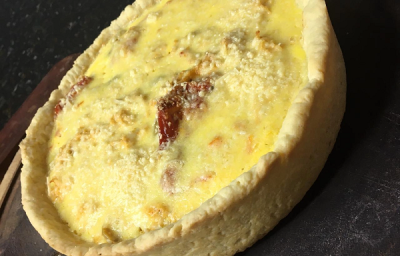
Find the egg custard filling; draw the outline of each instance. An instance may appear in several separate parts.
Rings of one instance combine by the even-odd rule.
[[[293,0],[162,0],[132,22],[104,44],[85,73],[71,88],[68,94],[54,107],[54,127],[49,146],[48,194],[61,216],[73,232],[87,241],[96,243],[115,242],[134,238],[146,232],[171,224],[196,208],[254,165],[261,156],[273,150],[275,140],[294,97],[307,82],[306,57],[301,45],[302,35],[302,14]]]

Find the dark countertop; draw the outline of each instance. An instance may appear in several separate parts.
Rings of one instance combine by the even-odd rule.
[[[399,255],[400,249],[400,100],[400,60],[399,56],[400,38],[400,1],[392,0],[327,0],[328,10],[346,61],[348,87],[347,110],[337,142],[322,173],[305,198],[271,233],[240,255]],[[0,9],[0,127],[2,127],[47,72],[57,61],[70,54],[82,51],[88,47],[101,30],[107,26],[130,1],[126,0],[112,1],[98,0],[72,1],[16,0],[6,0]]]
[[[0,9],[0,129],[18,108],[53,65],[63,58],[74,53],[82,52],[89,46],[102,30],[109,25],[111,21],[117,17],[126,5],[130,4],[133,0],[120,0],[116,1],[96,0],[49,1],[45,0],[4,0]]]

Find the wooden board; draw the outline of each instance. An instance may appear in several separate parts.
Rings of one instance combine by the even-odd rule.
[[[9,255],[22,256],[60,256],[63,255],[50,248],[31,225],[22,207],[21,200],[20,175],[18,175],[15,179],[12,185],[12,188],[7,197],[3,209],[0,220],[0,255],[9,256]]]
[[[13,179],[7,192],[0,210],[0,255],[8,256],[12,255],[19,256],[29,255],[30,256],[49,256],[62,255],[49,247],[31,225],[22,207],[21,199],[20,178],[20,168],[18,168],[17,174]],[[9,173],[8,167],[18,149],[18,145],[24,135],[27,128],[38,108],[42,106],[47,100],[54,89],[56,89],[62,78],[72,66],[74,61],[80,54],[73,54],[58,62],[46,75],[15,114],[0,132],[0,181],[6,172]],[[6,179],[1,182],[6,182]]]

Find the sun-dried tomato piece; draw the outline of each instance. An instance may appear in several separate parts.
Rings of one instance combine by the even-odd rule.
[[[158,114],[159,137],[159,145],[160,149],[164,149],[168,142],[170,141],[174,141],[178,135],[178,131],[179,123],[182,118],[182,109],[178,106],[171,105],[170,107],[164,108],[159,109]]]
[[[90,83],[93,79],[92,77],[84,76],[74,85],[81,86],[85,86]]]
[[[61,101],[55,105],[54,110],[54,115],[56,116],[61,112],[63,108],[63,104],[61,102]]]
[[[205,94],[212,90],[212,86],[208,79],[205,81],[192,81],[188,83],[182,83],[173,87],[173,89],[166,95],[159,100],[158,105],[158,115],[157,117],[159,129],[159,146],[160,150],[164,149],[167,146],[168,142],[173,142],[177,137],[179,128],[179,124],[186,112],[196,109],[203,103]]]
[[[204,97],[206,93],[210,92],[212,90],[212,86],[210,82],[208,80],[206,81],[202,81],[198,82],[192,81],[188,83],[187,82],[186,91],[186,97],[188,104],[189,102],[189,107],[186,109],[189,110],[198,109],[204,101]]]
[[[70,90],[66,96],[66,98],[67,98],[71,101],[75,98],[79,90],[89,84],[93,79],[93,78],[87,76],[83,76],[82,78],[78,80],[79,81],[72,86],[71,86]],[[64,105],[60,100],[59,103],[56,104],[54,108],[54,113],[55,117],[61,112],[64,107],[65,103]]]
[[[75,98],[78,93],[78,91],[90,83],[93,79],[93,78],[87,76],[83,76],[79,81],[70,88],[70,90],[67,95],[67,98],[71,101]]]
[[[212,86],[209,80],[205,80],[205,81],[196,82],[194,81],[188,83],[188,85],[187,90],[191,93],[193,93],[203,91],[210,91],[212,88]]]

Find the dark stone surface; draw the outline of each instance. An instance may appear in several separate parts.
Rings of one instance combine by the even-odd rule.
[[[241,256],[270,255],[400,255],[400,103],[398,99],[400,91],[400,61],[399,56],[400,38],[400,1],[392,0],[327,0],[328,9],[343,52],[347,68],[348,84],[347,110],[337,142],[321,175],[301,203],[269,234],[243,253],[237,254]],[[18,107],[53,64],[65,56],[85,49],[103,28],[109,24],[129,1],[83,0],[80,6],[78,1],[7,0],[0,9],[0,92],[1,126]],[[42,244],[36,250],[44,249]],[[25,227],[30,230],[30,224]]]
[[[93,41],[97,37],[101,30],[108,26],[112,20],[116,18],[126,5],[130,4],[133,0],[120,0],[116,1],[104,0],[79,0],[65,1],[43,0],[6,0],[1,2],[0,15],[0,129],[18,108],[41,79],[53,65],[63,58],[71,54],[84,51]]]

